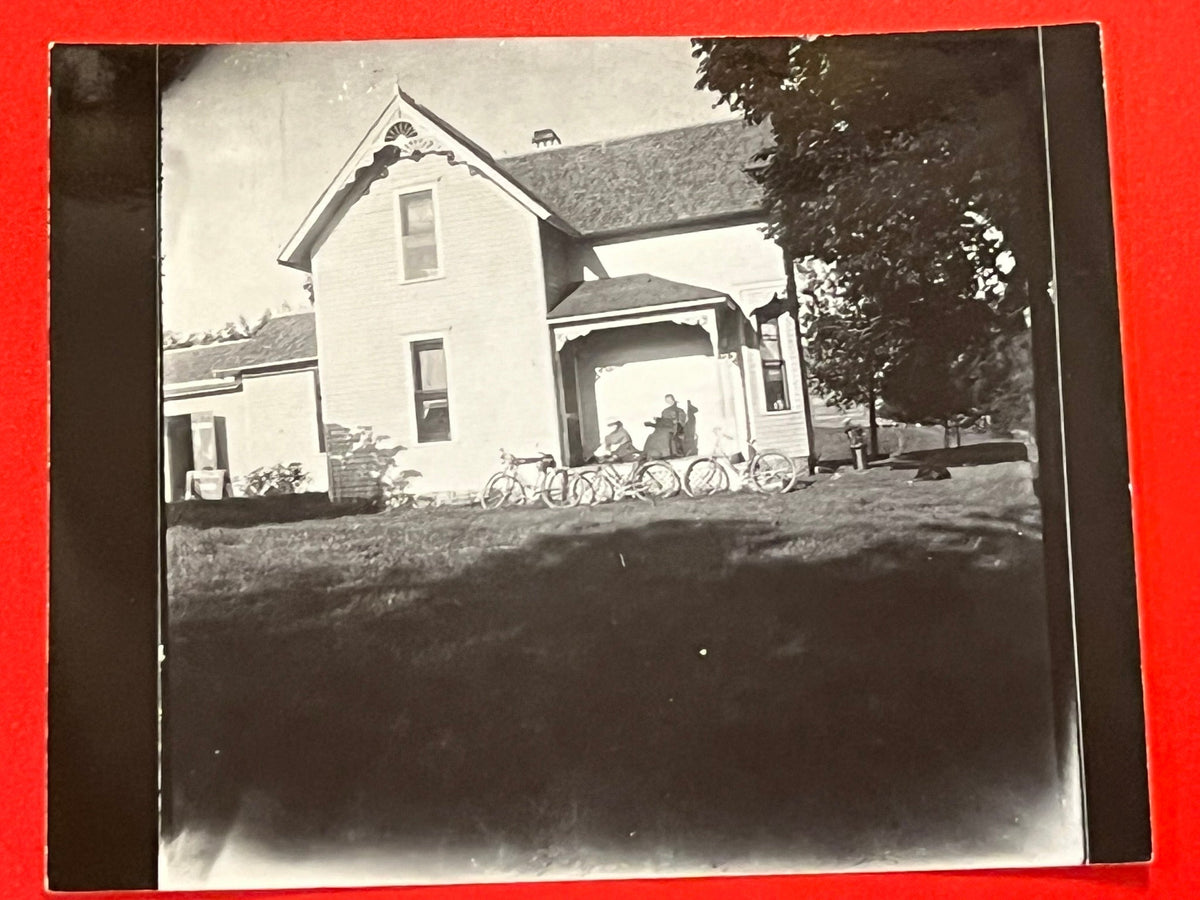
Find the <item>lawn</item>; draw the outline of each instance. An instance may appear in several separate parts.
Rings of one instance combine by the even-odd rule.
[[[387,880],[751,871],[755,869],[953,864],[975,854],[1002,866],[1021,860],[1062,861],[1075,851],[1072,810],[1061,805],[1051,716],[1039,517],[1026,463],[956,468],[950,481],[909,484],[910,472],[879,470],[826,477],[785,496],[734,495],[572,510],[440,508],[238,528],[169,528],[168,770],[175,830],[211,838],[214,858],[232,831],[272,854],[378,850],[394,863]]]
[[[904,453],[939,450],[945,446],[945,431],[939,426],[893,425],[880,427],[877,434],[879,455],[883,456]],[[813,448],[818,459],[824,462],[849,461],[851,457],[847,435],[841,427],[819,425],[814,427]],[[994,435],[989,432],[977,432],[969,428],[961,430],[957,442],[964,447],[984,442],[1012,440],[1011,437]]]

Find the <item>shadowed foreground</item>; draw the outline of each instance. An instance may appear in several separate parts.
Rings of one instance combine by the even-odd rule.
[[[241,867],[232,884],[253,884],[251,871],[230,858],[274,859],[273,884],[439,881],[905,866],[1050,864],[1079,858],[1075,793],[1056,774],[1037,512],[1024,463],[957,469],[951,481],[907,485],[905,472],[875,471],[826,481],[782,497],[742,495],[582,510],[431,510],[239,529],[169,531],[171,628],[168,714],[175,841],[164,881],[216,885],[220,868]]]

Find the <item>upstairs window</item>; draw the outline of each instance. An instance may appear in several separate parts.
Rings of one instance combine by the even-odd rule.
[[[434,193],[431,188],[397,195],[398,210],[401,276],[403,281],[417,281],[438,277],[441,273],[441,266]]]
[[[766,410],[772,412],[790,410],[790,400],[788,395],[786,365],[783,358],[779,327],[779,318],[760,321],[760,349]]]
[[[449,441],[451,437],[448,401],[448,386],[444,345],[441,339],[415,341],[411,344],[417,439],[418,443],[442,442]]]

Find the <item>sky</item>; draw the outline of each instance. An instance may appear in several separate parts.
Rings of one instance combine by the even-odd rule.
[[[541,38],[296,44],[228,45],[210,49],[184,79],[168,88],[162,102],[162,228],[164,328],[184,333],[219,326],[242,315],[252,319],[267,309],[306,308],[303,275],[275,262],[279,251],[387,103],[396,85],[498,157],[530,151],[533,130],[553,127],[565,146],[730,118],[727,108],[714,109],[715,94],[694,89],[697,73],[687,38]]]

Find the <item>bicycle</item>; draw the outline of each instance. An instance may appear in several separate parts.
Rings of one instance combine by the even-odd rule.
[[[682,483],[683,490],[690,498],[703,497],[729,490],[731,485],[731,473],[739,479],[740,485],[762,493],[782,494],[792,488],[799,474],[791,458],[781,451],[770,449],[758,452],[753,439],[749,440],[748,460],[736,460],[723,449],[723,442],[728,436],[719,427],[715,431],[714,452],[691,462],[685,471]]]
[[[551,454],[543,453],[536,457],[522,458],[517,457],[501,448],[500,455],[503,468],[489,478],[480,494],[480,504],[485,509],[494,509],[504,506],[519,505],[540,500],[549,508],[564,508],[575,505],[581,498],[580,490],[572,489],[570,473],[565,469],[557,466],[556,460]],[[520,468],[529,465],[537,465],[537,478],[531,483],[521,477]]]
[[[593,467],[577,472],[575,486],[572,490],[576,497],[575,502],[594,505],[632,497],[649,502],[674,496],[681,490],[680,479],[673,467],[661,460],[647,460],[640,456],[629,464],[630,468],[623,473],[617,469],[618,463],[599,459]]]

